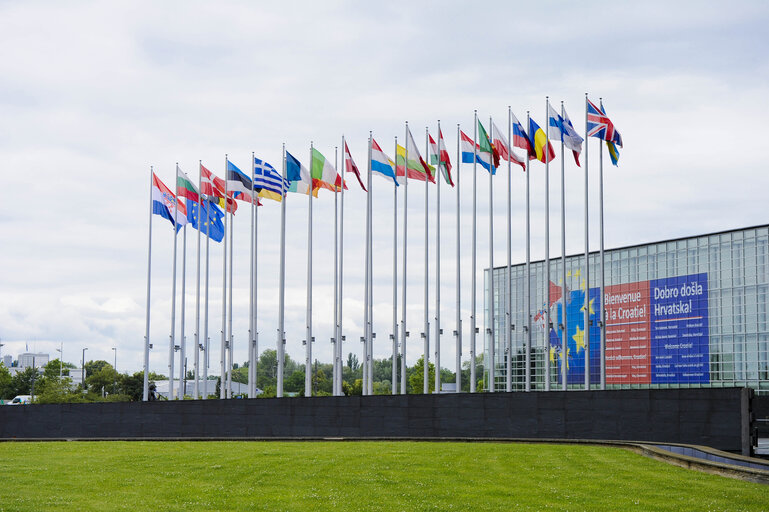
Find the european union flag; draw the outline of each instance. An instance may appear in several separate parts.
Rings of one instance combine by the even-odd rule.
[[[224,213],[215,205],[206,201],[202,202],[201,215],[198,211],[198,203],[189,201],[187,205],[187,214],[189,223],[196,229],[199,229],[204,234],[208,233],[210,238],[217,242],[221,242],[224,235],[224,225],[223,223]],[[199,219],[203,220],[200,223]]]

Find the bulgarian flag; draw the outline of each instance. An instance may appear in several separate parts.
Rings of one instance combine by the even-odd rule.
[[[340,191],[342,186],[341,178],[334,167],[320,152],[313,148],[312,151],[311,176],[313,189],[325,188],[334,192]]]
[[[450,172],[452,167],[450,161],[448,153],[445,146],[442,131],[439,130],[439,142],[437,145],[431,136],[429,136],[430,154],[430,163],[439,167],[443,174],[445,181],[453,187],[454,185]]]
[[[176,169],[177,175],[177,196],[184,197],[191,201],[196,203],[199,202],[199,194],[198,190],[194,185],[186,174],[177,165]]]
[[[406,149],[398,144],[396,157],[397,167],[397,176],[406,176],[411,179],[435,182],[434,169],[426,163],[419,152],[411,134],[410,130],[407,131],[408,162],[406,162]],[[405,173],[407,168],[408,174]]]

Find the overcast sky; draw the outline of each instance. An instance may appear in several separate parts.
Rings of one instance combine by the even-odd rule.
[[[0,155],[4,200],[0,206],[0,339],[3,354],[33,350],[52,354],[62,341],[65,360],[79,364],[82,347],[87,347],[86,359],[111,359],[116,346],[120,372],[142,369],[147,261],[149,169],[152,164],[163,181],[173,187],[175,162],[197,181],[199,161],[221,176],[226,152],[239,168],[248,170],[251,152],[280,168],[281,144],[307,164],[310,141],[331,160],[343,133],[360,168],[365,170],[368,130],[390,156],[407,120],[421,148],[426,125],[434,132],[439,118],[453,161],[456,153],[456,124],[471,134],[474,108],[486,124],[490,115],[505,126],[508,104],[522,121],[528,111],[543,126],[546,95],[566,108],[578,131],[584,135],[584,92],[603,103],[625,142],[619,168],[605,168],[606,248],[766,223],[769,175],[762,144],[769,104],[769,5],[765,2],[378,2],[5,2],[0,4]],[[322,361],[331,361],[333,261],[333,194],[323,190],[314,206],[314,354]],[[307,198],[295,195],[288,197],[286,330],[288,354],[302,362],[305,325]],[[392,185],[374,181],[375,358],[389,356],[392,307]],[[344,330],[348,340],[343,352],[361,353],[364,195],[353,182],[346,197]],[[171,300],[172,230],[167,220],[153,216],[151,370],[167,372]],[[280,203],[265,200],[259,214],[259,351],[276,346]],[[409,193],[408,294],[409,365],[422,354],[424,254],[424,184],[412,182]],[[245,361],[248,323],[248,216],[243,209],[235,216],[235,361]],[[456,191],[442,189],[442,326],[447,334],[454,330]],[[584,173],[566,160],[567,253],[583,251]],[[472,167],[460,169],[464,326],[469,330]],[[221,320],[221,244],[211,244],[211,371],[217,374]],[[533,260],[544,255],[544,166],[535,162],[531,172]],[[513,171],[513,262],[524,261],[524,174]],[[188,229],[186,330],[190,370],[193,358],[196,235]],[[504,263],[506,167],[495,184],[495,262]],[[488,174],[479,174],[479,274],[488,261]],[[551,256],[560,255],[560,159],[551,168]],[[430,186],[430,317],[434,315],[435,186]],[[590,140],[590,219],[597,220],[597,139]],[[443,335],[442,361],[453,368],[454,338]],[[598,247],[598,223],[591,221],[591,246]],[[480,287],[478,315],[482,323],[482,295]]]

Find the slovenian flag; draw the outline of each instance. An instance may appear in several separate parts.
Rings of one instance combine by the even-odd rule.
[[[400,186],[396,178],[395,167],[395,163],[383,152],[381,148],[372,137],[371,142],[371,170],[382,176],[393,180],[396,186]]]
[[[175,226],[177,233],[183,225],[187,224],[187,211],[184,202],[179,200],[171,191],[153,172],[152,175],[152,191],[153,213],[161,216],[165,218]],[[174,211],[176,214],[176,221],[174,221]]]

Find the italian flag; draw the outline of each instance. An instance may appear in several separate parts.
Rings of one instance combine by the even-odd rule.
[[[324,188],[336,192],[341,191],[341,178],[334,167],[320,152],[313,148],[312,151],[311,176],[313,189]]]
[[[195,202],[199,202],[199,194],[198,190],[190,180],[188,176],[177,166],[176,170],[177,172],[177,195],[186,198],[191,201]]]

